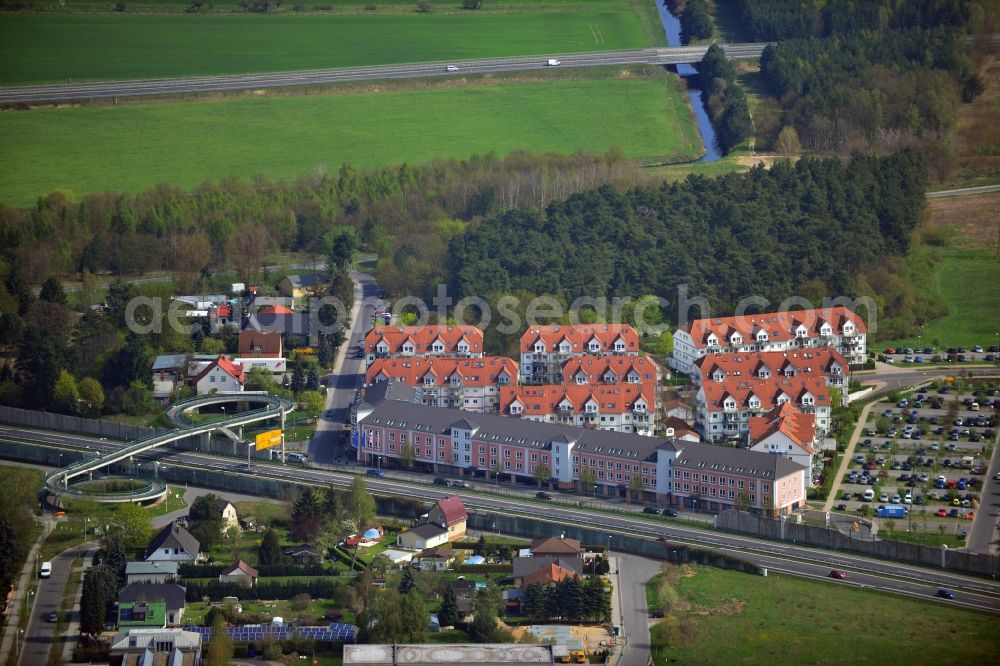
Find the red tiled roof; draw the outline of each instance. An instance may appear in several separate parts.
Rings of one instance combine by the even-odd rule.
[[[837,306],[832,308],[747,315],[720,318],[700,319],[689,322],[681,328],[689,333],[695,345],[704,346],[710,333],[714,333],[721,340],[728,340],[732,332],[739,332],[745,341],[755,340],[756,332],[762,329],[767,333],[769,341],[786,341],[796,338],[795,331],[800,324],[805,326],[811,336],[818,335],[823,323],[830,323],[834,335],[842,334],[844,323],[851,320],[859,333],[865,333],[867,329],[863,319],[855,313],[842,306]]]
[[[500,376],[505,372],[509,381],[516,381],[518,374],[518,363],[508,357],[498,356],[477,358],[424,357],[384,358],[376,359],[366,372],[366,385],[385,380],[399,381],[409,386],[425,386],[425,378],[429,376],[433,378],[433,385],[440,386],[450,385],[450,379],[456,373],[460,376],[462,387],[478,387],[497,384]]]
[[[268,305],[263,307],[259,309],[258,314],[291,314],[294,312],[289,308],[280,304],[278,305]]]
[[[755,416],[750,418],[748,424],[750,436],[751,446],[779,432],[783,434],[810,454],[814,451],[813,442],[815,435],[815,415],[803,413],[788,402],[777,407],[764,416]]]
[[[258,578],[258,570],[249,565],[241,560],[240,559],[237,563],[226,569],[222,572],[222,575],[231,575],[237,571],[241,571],[246,574],[254,578]]]
[[[804,373],[814,376],[829,374],[835,365],[839,365],[841,372],[848,372],[849,365],[842,355],[833,349],[820,347],[800,350],[760,352],[733,352],[706,355],[696,360],[693,365],[700,371],[702,381],[709,381],[717,369],[722,371],[727,377],[756,378],[763,366],[769,369],[772,376],[783,373],[786,366],[794,367],[797,375]]]
[[[261,356],[280,357],[282,350],[282,335],[278,332],[268,332],[245,329],[240,331],[238,348],[240,356],[257,355]]]
[[[218,367],[234,378],[241,384],[245,383],[245,373],[242,365],[234,363],[226,356],[220,355],[219,358],[211,363],[199,373],[195,379],[196,383],[209,374],[214,368]]]
[[[365,336],[365,347],[368,352],[374,353],[379,342],[385,339],[390,353],[399,353],[407,339],[413,343],[415,354],[426,354],[431,353],[433,342],[440,338],[446,353],[456,353],[459,342],[464,338],[468,344],[470,353],[483,353],[483,334],[481,330],[472,326],[458,325],[428,325],[426,326],[384,326],[371,329]]]
[[[806,390],[813,395],[815,406],[830,406],[831,402],[827,386],[823,380],[812,377],[786,377],[780,376],[767,379],[730,378],[721,382],[705,382],[700,390],[705,395],[705,403],[710,411],[720,410],[726,397],[731,396],[735,399],[737,409],[747,409],[749,399],[755,395],[760,401],[760,410],[769,410],[778,405],[778,400],[783,393],[798,404]]]
[[[531,326],[521,336],[520,349],[522,353],[532,353],[537,340],[542,339],[547,353],[557,351],[560,343],[564,338],[570,342],[570,351],[576,355],[587,351],[590,340],[596,337],[599,342],[601,351],[612,351],[616,340],[621,337],[625,343],[626,352],[638,353],[639,347],[638,334],[632,326],[625,324],[596,324]]]
[[[592,399],[598,403],[598,413],[623,413],[631,410],[634,404],[641,398],[645,400],[647,412],[655,411],[655,389],[645,384],[632,384],[620,382],[615,384],[601,385],[574,385],[504,386],[500,388],[499,408],[501,413],[508,413],[510,405],[516,400],[522,405],[524,415],[542,415],[558,413],[560,403],[567,399],[572,405],[571,413],[583,412],[588,401]]]
[[[562,366],[563,382],[567,384],[576,383],[576,376],[582,372],[587,378],[587,384],[602,384],[604,375],[610,372],[617,376],[619,381],[624,381],[628,374],[633,371],[639,375],[641,383],[655,383],[657,379],[657,367],[647,356],[601,356],[585,355],[587,356],[575,356],[567,360]]]
[[[446,526],[450,526],[462,521],[467,520],[468,514],[460,497],[456,495],[451,495],[441,499],[437,503],[438,507],[444,515]]]
[[[577,576],[576,572],[558,565],[559,564],[551,563],[526,575],[522,579],[522,583],[524,587],[537,583],[544,585],[551,583],[557,583],[566,578],[572,578]]]

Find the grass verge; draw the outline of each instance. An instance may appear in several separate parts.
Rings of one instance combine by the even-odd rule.
[[[58,188],[80,194],[111,190],[137,192],[163,182],[190,189],[208,179],[261,174],[273,179],[297,177],[319,164],[338,165],[347,162],[360,169],[492,153],[502,156],[527,147],[536,153],[603,152],[615,145],[631,158],[659,163],[689,160],[700,154],[700,141],[676,78],[656,68],[599,69],[571,76],[564,74],[498,81],[486,78],[471,79],[460,88],[438,82],[383,89],[368,87],[361,93],[260,97],[246,96],[204,101],[54,108],[7,113],[0,127],[0,140],[10,161],[19,165],[0,174],[0,201],[21,206]]]
[[[956,663],[988,661],[997,648],[993,616],[937,603],[849,587],[842,584],[775,575],[764,578],[730,571],[697,566],[668,567],[666,571],[650,580],[646,593],[669,614],[651,627],[653,663],[663,662],[748,664],[773,663],[841,664],[845,661],[871,663],[909,663],[915,660],[919,663]],[[891,639],[877,627],[887,628],[891,623]],[[672,590],[677,596],[662,596],[666,590]]]

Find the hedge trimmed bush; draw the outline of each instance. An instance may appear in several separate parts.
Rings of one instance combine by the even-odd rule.
[[[269,565],[257,567],[261,578],[268,577],[317,576],[332,575],[330,571],[321,563],[300,565],[292,564]],[[182,578],[217,578],[229,565],[202,565],[182,564],[179,568],[179,573]]]
[[[339,583],[334,579],[326,578],[312,578],[299,581],[271,582],[259,581],[257,586],[250,588],[235,584],[214,581],[207,583],[188,583],[186,597],[189,602],[200,601],[206,597],[213,601],[220,601],[223,597],[232,596],[245,600],[275,599],[288,600],[298,594],[306,593],[315,598],[328,598],[334,596]]]

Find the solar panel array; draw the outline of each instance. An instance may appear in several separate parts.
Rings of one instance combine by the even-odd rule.
[[[251,625],[232,627],[227,627],[227,633],[234,642],[254,642],[268,640],[273,640],[277,641],[290,639],[297,636],[306,639],[329,641],[352,642],[355,637],[356,629],[355,625],[334,623],[327,626],[308,626],[298,627],[290,625]],[[184,627],[185,630],[199,633],[204,643],[210,642],[212,637],[212,628],[190,625]]]

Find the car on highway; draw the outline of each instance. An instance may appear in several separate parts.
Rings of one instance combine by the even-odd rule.
[[[643,513],[655,515],[659,515],[661,511],[655,507],[649,506],[643,508]]]
[[[955,595],[952,591],[945,588],[939,588],[934,595],[938,597],[951,600],[955,599]]]
[[[552,498],[551,494],[547,492],[543,491],[538,491],[535,496],[537,499],[546,500],[551,500]]]
[[[366,475],[379,478],[385,478],[385,472],[379,469],[370,469],[366,471]]]
[[[434,485],[448,486],[449,484],[448,479],[441,477],[435,477],[433,480]]]
[[[557,66],[561,65],[561,61],[557,59],[547,59],[546,64],[546,66]]]
[[[676,510],[668,508],[663,510],[663,515],[669,517],[678,517],[679,514]]]
[[[454,488],[469,489],[472,487],[471,484],[463,480],[451,480],[449,485]]]
[[[459,67],[454,65],[447,65],[445,69],[446,69],[447,72],[457,72],[459,71]]]
[[[39,572],[40,578],[50,578],[52,571],[52,561],[46,561],[41,564]]]
[[[834,569],[830,571],[829,576],[831,578],[842,580],[847,578],[847,574],[839,569]]]

